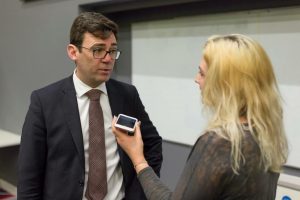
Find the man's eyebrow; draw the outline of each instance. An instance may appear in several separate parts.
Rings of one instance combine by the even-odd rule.
[[[102,43],[96,43],[91,46],[93,47],[106,47],[106,45]],[[111,46],[116,47],[117,45],[117,43],[112,43]]]
[[[92,47],[105,47],[105,44],[100,43],[96,43],[91,46]]]

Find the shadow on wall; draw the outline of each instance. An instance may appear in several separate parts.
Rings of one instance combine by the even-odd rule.
[[[186,163],[187,158],[190,152],[192,147],[191,146],[163,140],[163,162],[161,172],[161,180],[172,190],[174,190],[179,179],[183,169]]]

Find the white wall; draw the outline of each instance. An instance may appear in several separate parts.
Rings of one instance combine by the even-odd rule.
[[[288,165],[300,167],[300,124],[297,119],[300,112],[300,66],[299,46],[300,38],[300,7],[286,8],[238,12],[222,14],[205,15],[136,23],[132,25],[132,46],[133,50],[132,57],[133,69],[132,81],[138,87],[141,97],[150,115],[164,139],[192,145],[205,126],[206,118],[201,112],[200,93],[198,87],[193,81],[201,56],[202,47],[208,36],[215,34],[240,33],[249,35],[260,42],[264,46],[272,61],[285,102],[284,109],[285,123],[291,149]]]

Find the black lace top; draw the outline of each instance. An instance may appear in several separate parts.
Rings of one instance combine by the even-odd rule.
[[[199,138],[193,147],[188,159],[185,167],[174,192],[171,192],[159,179],[150,167],[142,170],[138,175],[139,180],[142,185],[147,198],[151,200],[166,200],[170,199],[191,200],[274,200],[276,195],[277,182],[279,177],[279,173],[265,172],[259,163],[260,153],[259,148],[249,131],[245,130],[245,136],[242,142],[242,151],[246,162],[242,165],[238,175],[234,174],[231,165],[230,157],[231,147],[230,142],[219,136],[213,132],[207,132]]]

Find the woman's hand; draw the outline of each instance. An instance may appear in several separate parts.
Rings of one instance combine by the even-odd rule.
[[[143,151],[143,141],[141,135],[140,126],[141,122],[137,122],[133,136],[129,136],[126,132],[116,127],[115,128],[116,117],[114,117],[112,123],[112,130],[116,137],[116,139],[118,143],[127,154],[130,158],[134,166],[137,173],[141,170],[148,166],[147,162],[145,159]]]

